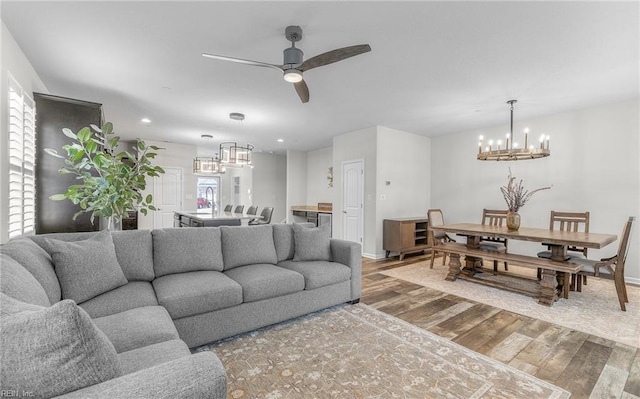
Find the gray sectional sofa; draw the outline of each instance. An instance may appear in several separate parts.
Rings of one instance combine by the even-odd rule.
[[[32,397],[81,397],[226,398],[226,375],[222,364],[212,352],[191,353],[191,348],[342,303],[359,301],[361,285],[361,249],[359,244],[330,238],[326,228],[312,228],[307,225],[276,224],[272,225],[239,227],[186,228],[108,232],[47,234],[16,239],[0,246],[0,346],[0,390]]]

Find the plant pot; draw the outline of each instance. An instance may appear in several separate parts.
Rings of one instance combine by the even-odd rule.
[[[518,213],[509,211],[506,216],[506,223],[508,230],[512,231],[516,231],[519,229],[520,225],[520,220],[521,222],[520,216]]]

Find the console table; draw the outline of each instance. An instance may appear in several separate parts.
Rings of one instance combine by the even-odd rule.
[[[399,253],[399,260],[403,260],[405,254],[424,251],[429,248],[427,229],[427,218],[422,217],[410,218],[383,219],[383,248],[386,252],[386,258],[392,252]]]

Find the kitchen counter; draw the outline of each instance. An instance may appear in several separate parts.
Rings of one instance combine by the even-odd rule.
[[[215,212],[215,213],[203,211],[176,211],[174,214],[174,227],[209,227],[225,225],[248,225],[249,220],[262,217],[261,216],[251,215],[245,215],[241,213],[223,212]]]

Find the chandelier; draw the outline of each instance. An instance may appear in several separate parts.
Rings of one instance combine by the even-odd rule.
[[[226,168],[221,164],[220,160],[216,157],[196,157],[193,162],[193,173],[197,175],[218,175],[226,173]]]
[[[221,164],[233,167],[241,167],[245,165],[252,165],[252,153],[255,146],[248,144],[245,146],[240,146],[235,142],[224,142],[220,144],[219,153],[221,157],[220,160]]]
[[[511,117],[510,128],[510,132],[506,134],[506,141],[503,148],[501,139],[494,144],[493,140],[489,140],[488,145],[483,149],[483,136],[479,136],[479,146],[477,160],[485,160],[506,161],[532,159],[542,158],[550,155],[549,144],[549,136],[541,135],[539,142],[539,146],[529,145],[528,140],[528,129],[524,129],[524,145],[521,147],[514,142],[513,133],[513,105],[518,100],[510,100],[506,102],[510,105],[510,113]]]

